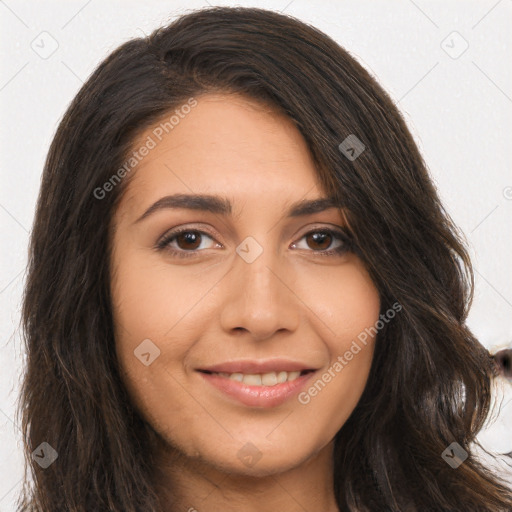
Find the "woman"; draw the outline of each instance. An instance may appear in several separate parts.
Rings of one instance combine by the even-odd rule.
[[[489,412],[490,382],[496,371],[491,356],[464,324],[474,290],[471,265],[459,233],[444,210],[412,138],[394,104],[370,75],[327,35],[290,17],[261,9],[213,8],[190,13],[143,39],[130,40],[111,54],[82,87],[60,124],[47,159],[31,241],[29,272],[23,311],[28,362],[20,407],[34,485],[26,484],[19,510],[200,511],[304,510],[341,511],[497,511],[512,509],[512,491],[475,458],[475,438]]]

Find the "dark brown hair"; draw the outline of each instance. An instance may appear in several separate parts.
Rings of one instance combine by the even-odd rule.
[[[489,412],[491,380],[495,374],[492,358],[464,324],[473,295],[473,274],[463,239],[443,208],[417,148],[397,108],[380,86],[347,52],[322,32],[289,16],[254,8],[209,8],[187,14],[149,36],[125,42],[101,63],[73,100],[56,131],[45,165],[30,245],[28,275],[22,313],[27,356],[19,410],[26,439],[26,478],[19,511],[79,511],[148,512],[161,510],[151,477],[152,465],[147,424],[136,413],[123,386],[115,354],[110,291],[111,218],[130,177],[126,177],[101,200],[93,192],[109,180],[125,162],[139,133],[191,98],[213,91],[238,93],[271,106],[288,116],[301,132],[316,163],[322,186],[346,213],[361,256],[379,292],[384,312],[397,300],[404,310],[379,333],[370,376],[358,405],[335,439],[334,489],[340,511],[512,511],[512,491],[478,461],[472,449],[475,438]],[[31,452],[45,441],[59,453],[56,461],[44,470],[32,459]],[[353,133],[367,148],[356,160],[347,159],[337,146]],[[470,456],[455,470],[440,455],[454,441]],[[27,480],[29,469],[34,483]]]

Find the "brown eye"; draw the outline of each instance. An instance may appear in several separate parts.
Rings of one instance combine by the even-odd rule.
[[[201,242],[201,233],[192,231],[188,231],[178,234],[175,238],[177,245],[180,249],[189,250],[197,249]]]
[[[295,249],[307,250],[317,256],[340,256],[349,251],[354,250],[354,245],[348,236],[342,231],[324,228],[311,231],[302,236],[298,242],[294,242],[291,247]]]
[[[326,232],[313,232],[305,236],[306,240],[309,247],[313,249],[320,250],[325,250],[329,248],[332,242],[334,237],[330,233]]]
[[[212,237],[212,236],[200,230],[186,229],[181,229],[183,230],[174,231],[167,234],[157,243],[156,248],[160,250],[167,250],[172,253],[183,256],[195,254],[205,249],[209,249],[219,245]]]

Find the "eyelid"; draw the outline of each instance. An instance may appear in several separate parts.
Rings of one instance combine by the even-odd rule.
[[[333,225],[322,225],[318,225],[310,226],[300,235],[296,239],[291,245],[295,245],[308,235],[314,233],[326,232],[331,234],[343,244],[338,249],[328,249],[321,251],[315,251],[311,250],[309,251],[319,255],[324,254],[329,254],[338,250],[347,250],[352,248],[353,242],[352,236],[339,226]]]
[[[178,235],[184,232],[196,232],[203,235],[206,235],[214,240],[217,244],[223,245],[222,243],[217,241],[217,235],[212,232],[212,230],[204,225],[200,224],[201,227],[185,225],[176,227],[169,230],[164,233],[157,241],[155,245],[155,249],[165,249],[165,245],[172,239]],[[178,252],[201,252],[199,251],[185,251],[175,251]]]
[[[301,233],[300,238],[312,232],[321,231],[330,231],[334,232],[339,235],[348,238],[350,237],[349,233],[342,227],[334,224],[322,223],[316,223],[308,226],[302,231],[302,227],[297,233],[303,232]]]

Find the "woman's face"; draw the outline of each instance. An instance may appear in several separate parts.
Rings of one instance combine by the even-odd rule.
[[[133,147],[135,151],[145,145],[149,151],[139,151],[140,160],[115,216],[112,292],[117,351],[128,391],[139,413],[168,445],[190,458],[230,472],[261,475],[292,469],[326,448],[356,406],[367,381],[374,349],[374,337],[366,335],[366,345],[357,338],[379,319],[379,295],[364,266],[343,239],[344,219],[338,208],[325,204],[307,202],[325,199],[306,143],[291,121],[239,96],[210,94],[199,97],[191,108],[182,108],[172,124],[156,125],[145,132]]]

